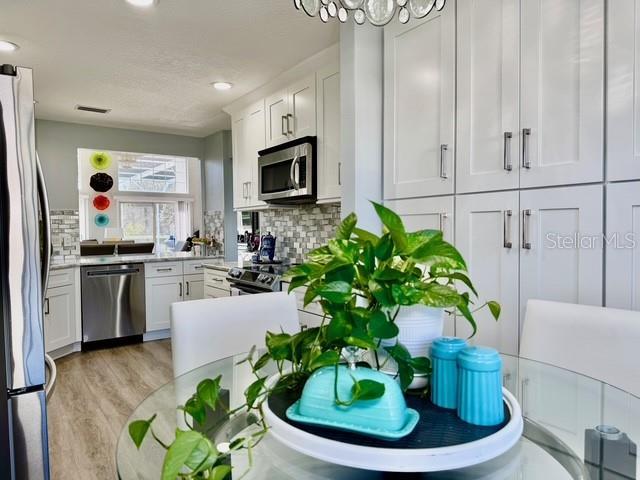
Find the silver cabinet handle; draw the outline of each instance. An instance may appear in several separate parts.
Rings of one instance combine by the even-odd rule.
[[[300,186],[296,179],[295,174],[295,169],[298,164],[299,164],[299,160],[300,160],[298,155],[296,155],[293,160],[290,169],[290,179],[293,186],[295,190],[299,190]]]
[[[511,249],[513,245],[511,239],[511,219],[513,214],[512,210],[506,210],[503,214],[503,248]]]
[[[247,199],[250,199],[252,194],[251,195],[252,189],[251,191],[252,182],[247,182]]]
[[[186,296],[190,296],[190,282],[187,281],[186,284]]]
[[[529,142],[531,134],[531,128],[524,128],[522,131],[523,135],[522,142],[522,162],[523,168],[527,169],[531,169],[531,162],[529,150]]]
[[[291,123],[295,123],[294,122],[295,120],[293,114],[287,114],[287,133],[293,135],[294,133],[293,129],[291,128]]]
[[[173,268],[159,268],[155,271],[160,272],[169,272],[173,271]],[[118,273],[120,273],[119,271]]]
[[[287,136],[288,128],[288,117],[285,115],[284,114],[281,118],[281,132],[283,136]],[[287,126],[285,126],[285,121],[287,124]]]
[[[196,265],[195,267],[194,265],[194,270],[199,270],[204,268],[204,265]]]
[[[522,248],[529,250],[533,247],[530,241],[530,231],[529,233],[530,225],[530,219],[532,212],[530,209],[527,209],[522,211],[522,220],[523,224],[522,231]]]
[[[439,230],[444,233],[445,221],[446,218],[448,218],[448,214],[446,213],[440,213],[439,216]]]
[[[504,132],[503,153],[504,170],[508,171],[512,171],[513,168],[511,156],[511,140],[513,135],[512,132]]]
[[[49,298],[45,298],[44,301],[44,313],[45,315],[49,315],[50,313],[50,305]]]
[[[338,162],[338,185],[340,186],[342,185],[341,176],[341,168],[342,162]]]
[[[446,144],[441,144],[440,149],[440,177],[444,179],[448,178],[448,177],[446,170],[446,161],[445,156],[446,152],[448,149],[448,145]]]
[[[179,297],[182,298],[183,296],[183,284],[181,281],[179,284]]]

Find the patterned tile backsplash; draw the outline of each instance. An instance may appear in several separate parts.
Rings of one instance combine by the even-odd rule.
[[[341,221],[341,211],[340,204],[328,204],[326,205],[303,205],[290,209],[285,208],[269,210],[260,212],[260,229],[262,234],[270,232],[277,237],[276,256],[282,259],[286,259],[298,263],[304,261],[306,254],[313,249],[321,246],[334,236],[336,229]]]
[[[218,250],[215,254],[224,254],[224,212],[216,210],[217,211],[208,211],[204,212],[204,230],[201,234],[207,237],[213,237],[219,244]]]
[[[79,214],[77,210],[51,210],[51,217],[53,256],[52,261],[57,262],[71,259],[80,254],[79,237],[80,239]]]

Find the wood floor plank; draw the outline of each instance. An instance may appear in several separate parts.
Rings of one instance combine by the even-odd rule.
[[[170,342],[166,340],[71,355],[57,361],[58,377],[54,393],[48,403],[48,417],[52,480],[84,479],[111,480],[116,479],[115,454],[118,435],[136,406],[151,393],[172,379]]]

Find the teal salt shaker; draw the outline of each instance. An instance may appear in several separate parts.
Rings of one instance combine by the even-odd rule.
[[[502,390],[502,360],[499,354],[495,349],[480,346],[464,348],[458,355],[459,379],[458,416],[464,421],[471,424],[482,426],[493,426],[504,422],[504,408]]]
[[[435,340],[431,347],[432,375],[431,384],[431,400],[434,405],[448,409],[456,409],[458,404],[458,371],[457,358],[460,351],[467,347],[467,342],[461,338],[449,337],[442,337]]]

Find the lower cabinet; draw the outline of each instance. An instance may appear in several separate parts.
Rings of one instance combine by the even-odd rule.
[[[170,308],[171,304],[183,301],[185,293],[184,277],[181,275],[174,276],[151,278],[147,278],[145,287],[146,293],[146,303],[147,333],[159,330],[170,329]]]
[[[205,298],[204,289],[205,282],[203,274],[195,274],[191,275],[184,275],[184,300],[197,300]]]
[[[204,283],[203,290],[204,298],[221,298],[230,296],[230,285],[226,278],[229,271],[210,268],[206,268],[204,274]]]
[[[44,320],[45,348],[48,353],[71,345],[78,340],[77,324],[76,299],[75,285],[72,284],[48,289],[44,304]]]

